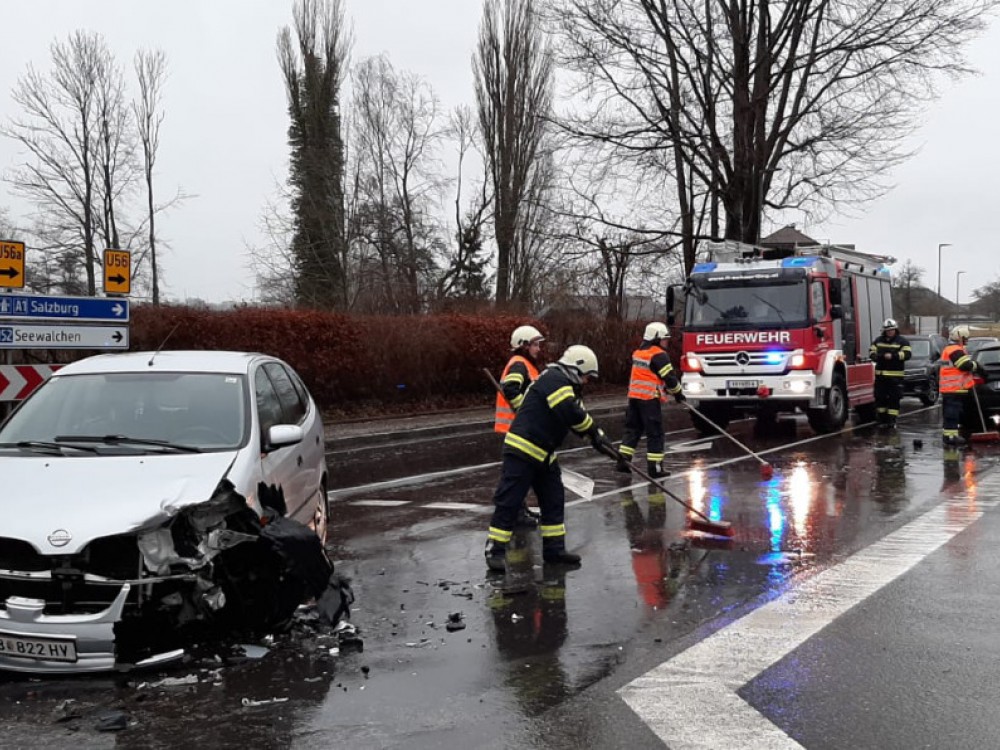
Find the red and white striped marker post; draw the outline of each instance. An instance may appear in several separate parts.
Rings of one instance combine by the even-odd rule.
[[[24,399],[56,370],[60,369],[61,365],[0,365],[0,402],[11,401],[19,401]]]

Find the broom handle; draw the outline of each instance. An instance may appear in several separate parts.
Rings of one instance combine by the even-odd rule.
[[[988,432],[984,413],[982,410],[980,401],[978,397],[978,393],[976,389],[976,385],[973,381],[972,390],[975,402],[977,407],[977,411],[981,421],[982,429],[984,432]]]
[[[715,522],[702,512],[698,510],[675,494],[668,489],[660,482],[638,467],[629,462],[627,464],[630,470],[646,481],[652,484],[674,500],[682,505],[692,513],[698,516],[708,523],[715,525]]]
[[[720,433],[727,437],[756,459],[763,465],[768,465],[766,461],[735,437],[720,427],[701,412],[694,407],[690,405],[685,401],[683,405],[706,422]]]

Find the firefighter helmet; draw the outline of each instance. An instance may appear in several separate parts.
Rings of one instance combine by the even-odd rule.
[[[962,343],[970,337],[970,330],[968,326],[964,325],[953,326],[950,330],[949,339],[953,342]]]
[[[522,325],[515,329],[511,335],[510,343],[512,351],[522,346],[526,346],[532,343],[544,341],[544,337],[538,329],[529,325]]]
[[[655,341],[661,339],[665,339],[670,337],[669,330],[665,324],[658,322],[651,322],[646,327],[642,338],[647,341]]]
[[[597,358],[593,350],[586,346],[582,345],[571,345],[565,351],[561,358],[558,360],[559,364],[573,368],[582,376],[598,377],[598,363]]]
[[[898,329],[897,321],[891,318],[887,318],[883,323],[882,328],[883,333],[890,329]]]

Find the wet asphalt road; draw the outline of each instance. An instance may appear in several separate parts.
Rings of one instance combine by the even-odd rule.
[[[864,427],[816,440],[803,421],[787,421],[767,435],[754,435],[746,422],[732,426],[734,434],[764,454],[777,470],[770,480],[728,440],[699,443],[695,433],[672,421],[669,490],[736,527],[736,540],[724,550],[685,535],[685,510],[667,496],[614,471],[611,463],[585,446],[562,453],[562,465],[596,479],[595,499],[571,502],[567,513],[568,543],[585,557],[579,571],[541,566],[538,532],[518,532],[507,575],[487,575],[482,555],[497,470],[495,436],[472,427],[331,455],[332,553],[340,571],[353,579],[357,600],[352,619],[364,639],[364,653],[329,654],[333,640],[309,634],[280,638],[264,658],[220,665],[209,662],[151,674],[69,680],[0,679],[0,722],[6,747],[94,747],[310,747],[664,747],[664,743],[616,692],[711,635],[920,519],[933,508],[986,510],[985,515],[942,546],[739,688],[739,697],[805,748],[995,747],[1000,641],[995,614],[1000,597],[999,523],[979,487],[1000,457],[1000,446],[985,445],[970,451],[943,451],[937,439],[939,411],[925,410],[904,417],[899,434],[885,435]],[[713,729],[737,721],[721,713],[670,746],[713,746]],[[114,735],[93,729],[99,710],[124,709],[131,727]],[[74,697],[76,718],[57,722],[64,699]],[[288,701],[243,706],[243,699]],[[620,434],[620,425],[604,420],[611,434]],[[448,631],[450,616],[466,627]],[[736,663],[743,653],[722,656]]]

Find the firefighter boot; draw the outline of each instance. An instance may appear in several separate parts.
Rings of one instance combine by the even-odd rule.
[[[566,551],[564,544],[561,538],[558,542],[546,544],[543,539],[543,561],[548,564],[555,564],[578,567],[581,563],[581,557],[577,554]]]
[[[662,468],[662,462],[647,461],[647,472],[649,476],[655,479],[658,478],[662,478],[670,476],[671,472]]]
[[[486,549],[485,553],[486,563],[489,570],[497,572],[505,572],[506,568],[506,545],[494,541],[491,546]]]

